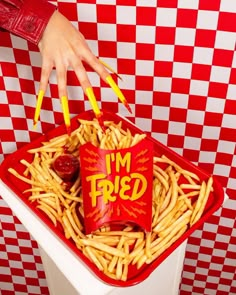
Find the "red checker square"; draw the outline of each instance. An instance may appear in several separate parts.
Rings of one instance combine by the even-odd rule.
[[[168,121],[153,119],[152,122],[152,131],[158,133],[164,133],[166,134],[168,130],[169,121],[168,123]]]
[[[97,12],[97,22],[100,23],[108,23],[115,24],[116,22],[116,6],[114,5],[107,5],[97,4],[96,8]]]
[[[224,140],[233,141],[231,140],[235,138],[235,129],[223,127],[221,127],[220,136],[221,140]]]
[[[14,286],[14,290],[16,293],[15,294],[18,292],[25,292],[27,294],[28,289],[27,286],[28,285],[23,285],[18,283],[14,283],[13,286]]]
[[[26,130],[28,129],[27,122],[24,118],[12,118],[13,128],[16,130]]]
[[[186,122],[187,112],[187,110],[185,109],[176,108],[172,107],[170,110],[169,120],[172,121],[182,122]]]
[[[221,126],[222,121],[223,117],[222,119],[222,115],[221,113],[205,112],[204,123],[204,125],[209,126]]]
[[[136,76],[136,90],[147,90],[152,91],[153,87],[153,77],[143,76]]]
[[[158,7],[172,8],[176,8],[178,4],[178,0],[158,0]]]
[[[148,25],[155,26],[156,24],[156,11],[157,11],[156,7],[137,7],[136,10],[136,23],[139,25]]]
[[[116,42],[106,41],[99,41],[98,44],[98,48],[99,56],[102,57],[116,58],[117,54],[117,49]]]
[[[183,153],[183,157],[187,159],[192,162],[198,162],[199,158],[199,151],[194,150],[184,149]]]
[[[135,75],[135,60],[127,59],[118,59],[117,68],[119,74],[126,74]]]
[[[196,28],[195,45],[195,46],[204,47],[214,48],[215,40],[216,36],[216,32],[215,30],[197,29]]]
[[[199,64],[195,64],[195,62],[192,66],[192,73],[191,78],[197,80],[201,80],[208,81],[210,80],[211,70],[211,66],[209,65]]]
[[[136,0],[132,0],[126,1],[128,0],[116,0],[116,5],[131,6],[136,6]]]
[[[214,49],[213,60],[213,65],[227,67],[231,67],[233,62],[234,51],[230,50],[220,49]]]
[[[206,283],[205,288],[215,290],[217,290],[218,286],[218,283],[213,283],[206,281]],[[221,295],[224,295],[222,291]]]
[[[213,269],[209,269],[208,274],[208,276],[220,277],[221,275],[221,271]]]
[[[219,284],[221,284],[226,286],[230,286],[232,282],[232,280],[230,279],[228,279],[220,277]],[[227,293],[224,293],[228,295],[228,291]]]
[[[182,148],[184,145],[184,138],[183,136],[175,135],[169,135],[171,134],[168,135],[167,146],[171,147]]]
[[[118,103],[114,102],[116,103],[110,102],[102,102],[102,109],[105,109],[110,111],[111,112],[118,113],[119,109],[118,108]]]
[[[196,273],[195,276],[195,281],[206,281],[206,275],[202,274],[200,274]],[[204,294],[203,292],[202,294]]]
[[[198,259],[198,255],[199,253],[187,251],[185,254],[185,258],[192,259],[192,260],[196,260]],[[189,246],[190,244],[194,245],[196,244],[192,243],[192,239],[191,235],[188,239]]]
[[[188,79],[178,78],[174,78],[172,79],[172,83],[171,92],[174,93],[181,93],[188,94],[190,89],[190,80]]]
[[[137,43],[136,46],[136,59],[145,60],[154,60],[155,45],[153,44],[149,44]]]
[[[0,111],[0,117],[11,117],[10,112],[9,105],[5,104],[1,104]],[[2,137],[2,132],[5,130],[1,130],[1,135]]]
[[[7,92],[8,102],[10,104],[14,104],[23,105],[23,103],[22,94],[20,92],[16,91],[9,91]]]
[[[210,80],[208,92],[208,96],[212,97],[223,98],[225,99],[227,95],[228,88],[228,84],[221,83],[217,82],[211,82]]]
[[[187,136],[191,136],[199,138],[203,137],[202,136],[203,127],[200,125],[188,123],[187,125],[186,123],[185,134]]]
[[[236,84],[236,68],[231,68],[231,73],[229,83],[232,84]]]
[[[209,269],[209,262],[207,261],[198,260],[197,263],[197,267],[202,268]],[[199,251],[201,254],[205,253],[201,251],[201,247]]]
[[[135,92],[134,90],[124,89],[122,91],[127,100],[129,104],[131,103],[135,104]],[[122,85],[121,83],[120,85]]]
[[[20,84],[21,88],[21,91],[27,93],[31,94],[35,94],[35,86],[34,81],[25,79],[19,79]]]
[[[120,42],[129,42],[134,43],[136,39],[136,26],[134,25],[129,25],[117,24],[116,31],[117,29],[117,40]]]
[[[206,171],[211,174],[212,173],[213,173],[214,168],[214,164],[200,163],[199,166]]]
[[[206,290],[204,288],[200,287],[193,286],[192,291],[193,292],[195,292],[190,294],[204,294],[204,290]],[[188,295],[190,295],[189,293]]]
[[[147,118],[151,118],[152,116],[152,106],[150,105],[142,105],[136,104],[135,107],[135,113],[136,117]]]
[[[198,11],[193,9],[178,9],[177,18],[176,26],[178,27],[195,28],[196,28],[197,20],[197,15]]]
[[[155,61],[154,64],[154,76],[159,77],[170,77],[172,76],[173,64],[172,62],[164,61]]]
[[[188,62],[192,63],[193,57],[194,47],[190,46],[175,45],[174,56],[174,61],[177,62]]]
[[[197,245],[195,246],[200,245],[200,239],[196,237],[192,236],[191,239],[190,244]]]
[[[86,40],[98,40],[97,25],[96,23],[90,23],[84,22],[80,22],[79,25],[79,29],[80,31],[84,36]]]
[[[233,219],[235,219],[235,214],[236,214],[234,209],[232,209],[234,208],[230,209],[223,207],[221,212],[221,216],[224,217],[231,219],[235,220]],[[235,169],[236,172],[236,167],[231,167]]]
[[[27,65],[30,65],[31,63],[29,53],[29,51],[18,49],[14,49],[14,55],[16,63]]]
[[[221,242],[217,241],[215,241],[214,245],[214,249],[216,249],[227,250],[228,248],[228,243]]]
[[[58,2],[58,10],[66,17],[71,21],[78,21],[77,8],[76,3],[68,3]]]
[[[79,86],[77,85],[80,84],[75,72],[70,70],[68,70],[67,73],[67,85],[75,86]]]
[[[216,161],[219,165],[220,164],[231,166],[232,164],[232,156],[231,154],[218,152],[216,155]]]
[[[23,269],[17,268],[11,268],[11,274],[14,276],[19,276],[24,277],[25,274]]]
[[[18,76],[16,64],[15,63],[11,63],[5,62],[3,63],[1,63],[2,75],[8,77],[16,77]]]
[[[218,234],[226,235],[231,236],[232,234],[232,228],[219,225],[218,228]]]
[[[201,246],[200,249],[200,253],[208,255],[212,255],[213,249],[213,248]]]
[[[0,45],[1,47],[5,47],[12,48],[11,34],[10,33],[5,31],[1,31]]]
[[[221,31],[236,32],[235,19],[235,13],[229,12],[219,12],[218,27],[217,29]]]
[[[201,150],[204,151],[216,151],[218,146],[218,140],[210,139],[204,139],[204,137],[201,141]]]
[[[156,44],[168,44],[172,45],[175,44],[175,35],[176,29],[172,27],[156,27],[156,41],[155,39]]]
[[[200,110],[205,111],[206,105],[206,97],[202,96],[193,95],[189,95],[189,99],[188,108],[191,109],[196,110]]]
[[[207,1],[202,0],[204,1],[199,1],[199,9],[202,10],[211,10],[209,11],[213,10],[218,11],[220,10],[220,6],[221,0]]]
[[[170,103],[171,94],[166,92],[160,92],[157,91],[153,92],[153,105],[158,106],[164,106],[169,107]]]
[[[34,81],[40,81],[41,73],[41,67],[33,67],[32,65],[32,72]]]

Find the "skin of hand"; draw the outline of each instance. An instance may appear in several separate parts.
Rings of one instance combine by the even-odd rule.
[[[92,87],[85,69],[82,62],[84,62],[90,65],[104,81],[109,74],[109,73],[90,49],[84,37],[70,22],[70,21],[59,12],[55,11],[49,21],[38,45],[42,58],[42,67],[40,83],[40,90],[46,92],[46,90],[52,69],[55,68],[56,70],[59,97],[66,96],[67,98],[67,71],[70,66],[75,72],[80,84],[85,92],[88,87]]]

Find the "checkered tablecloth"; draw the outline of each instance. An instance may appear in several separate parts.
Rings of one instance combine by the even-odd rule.
[[[95,93],[101,107],[116,112],[128,118],[152,136],[196,164],[217,176],[229,197],[228,201],[198,230],[189,238],[180,287],[180,295],[200,294],[209,295],[231,295],[236,294],[236,168],[236,56],[235,50],[236,34],[236,2],[231,0],[216,0],[212,1],[198,0],[94,0],[84,1],[69,0],[54,2],[58,7],[84,35],[94,53],[117,70],[124,80],[118,82],[134,112],[131,116],[106,85],[100,81],[99,77],[88,69],[89,76],[94,87]],[[37,47],[6,32],[0,32],[0,161],[7,155],[61,123],[63,119],[59,102],[55,74],[51,76],[49,86],[43,104],[37,131],[32,131],[34,108],[39,84],[41,59]],[[38,294],[49,295],[37,244],[21,224],[2,199],[0,199],[0,295],[17,294]],[[68,77],[69,105],[72,116],[90,108],[87,98],[83,94],[74,73],[69,70]]]

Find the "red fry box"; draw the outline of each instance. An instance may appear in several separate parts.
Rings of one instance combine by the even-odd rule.
[[[23,192],[32,186],[17,178],[8,171],[9,168],[14,168],[18,173],[22,174],[26,168],[21,163],[22,159],[32,162],[33,158],[32,154],[28,153],[28,150],[42,146],[42,143],[66,133],[65,126],[62,125],[41,136],[36,140],[26,145],[9,156],[3,161],[0,167],[0,179],[11,191],[15,193],[16,197],[23,201],[25,205],[29,208],[40,218],[42,222],[46,224],[61,241],[66,244],[90,270],[100,279],[104,282],[113,286],[126,287],[134,285],[139,283],[146,279],[180,244],[184,241],[212,215],[222,204],[224,199],[224,193],[222,187],[213,175],[213,188],[210,192],[201,218],[191,226],[186,225],[186,230],[172,243],[152,261],[144,264],[139,268],[129,263],[127,279],[125,281],[105,275],[103,271],[100,271],[82,251],[78,249],[74,241],[66,238],[62,226],[58,225],[53,225],[50,219],[41,211],[37,207],[37,202],[29,202],[28,195]],[[153,151],[154,157],[160,157],[164,155],[171,161],[182,168],[193,173],[202,181],[207,181],[211,175],[185,159],[156,140],[148,136],[145,138],[153,143]],[[117,124],[121,121],[123,130],[129,129],[132,135],[145,133],[129,121],[118,115],[103,110],[104,120],[111,121]],[[80,124],[78,119],[91,120],[95,119],[92,111],[87,111],[71,119],[71,125],[72,131],[78,128]],[[183,177],[178,180],[184,184],[185,180]],[[165,169],[165,164],[160,162],[160,166]],[[141,232],[140,228],[136,228],[138,232]],[[131,249],[135,245],[130,245]]]

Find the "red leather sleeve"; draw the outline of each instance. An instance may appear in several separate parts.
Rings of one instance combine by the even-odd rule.
[[[54,5],[45,0],[8,0],[10,1],[4,0],[5,1],[0,0],[0,27],[33,43],[37,45],[41,38],[43,32],[51,16],[56,9]]]

